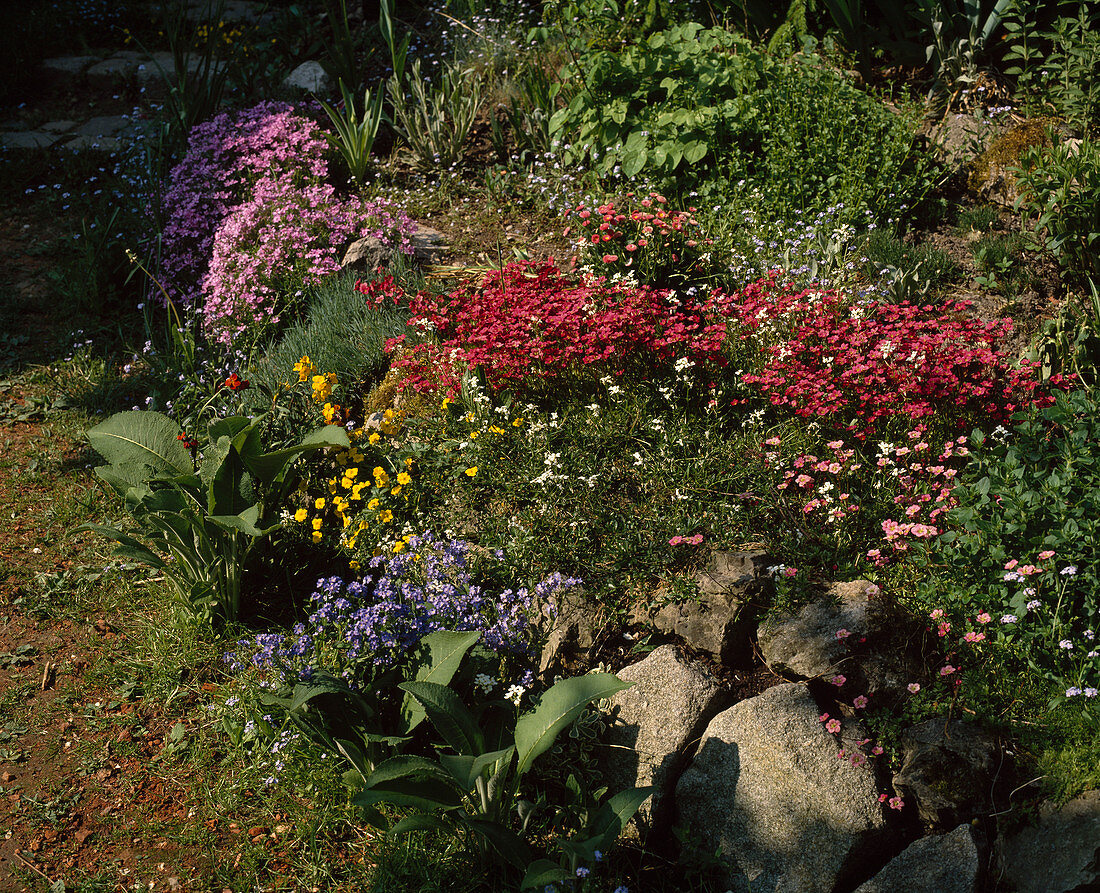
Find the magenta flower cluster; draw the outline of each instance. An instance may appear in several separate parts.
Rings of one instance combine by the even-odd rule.
[[[403,212],[382,199],[367,203],[339,197],[328,183],[327,145],[319,125],[287,103],[266,102],[244,111],[223,113],[192,130],[186,155],[171,173],[163,204],[164,223],[160,270],[167,296],[183,307],[203,307],[207,331],[219,341],[228,343],[247,326],[273,323],[288,308],[280,305],[281,289],[291,283],[309,283],[338,268],[337,250],[351,239],[372,235],[389,245],[410,251],[408,237],[414,227]]]

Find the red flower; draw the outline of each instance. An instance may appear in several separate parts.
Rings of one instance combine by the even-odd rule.
[[[247,389],[250,385],[250,381],[241,379],[235,371],[224,381],[223,386],[235,392]]]

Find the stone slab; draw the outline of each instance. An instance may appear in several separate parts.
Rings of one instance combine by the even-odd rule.
[[[47,148],[55,144],[59,138],[57,134],[40,131],[13,131],[0,134],[0,145],[8,149],[34,149]]]

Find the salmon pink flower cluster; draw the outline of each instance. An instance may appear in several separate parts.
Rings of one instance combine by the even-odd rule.
[[[583,202],[564,210],[566,226],[562,234],[573,241],[582,264],[590,264],[602,273],[610,274],[635,270],[644,282],[661,284],[672,278],[682,279],[702,265],[702,254],[712,240],[705,238],[693,206],[683,210],[671,210],[664,195],[656,192],[641,195],[632,192],[593,207]]]

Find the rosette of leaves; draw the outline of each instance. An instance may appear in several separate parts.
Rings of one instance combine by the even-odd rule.
[[[96,468],[96,473],[124,499],[140,533],[136,536],[117,528],[88,523],[75,530],[96,532],[117,542],[116,556],[153,567],[167,578],[185,609],[204,620],[233,622],[239,615],[243,572],[255,544],[283,525],[277,513],[295,482],[291,467],[301,453],[331,446],[351,446],[344,429],[329,425],[305,436],[296,446],[265,453],[260,434],[261,420],[237,416],[211,421],[201,444],[183,431],[175,421],[156,412],[117,413],[87,432],[90,445],[110,463]]]

